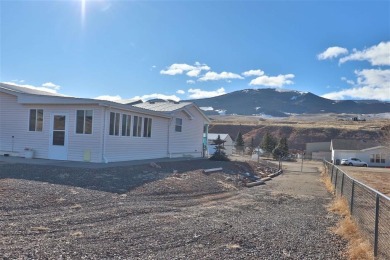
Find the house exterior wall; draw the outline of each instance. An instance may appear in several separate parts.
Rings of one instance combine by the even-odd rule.
[[[358,156],[358,158],[366,162],[367,162],[368,166],[375,167],[389,167],[390,165],[390,149],[388,149],[384,147],[383,147],[371,149],[362,150]],[[378,154],[380,155],[380,159],[384,159],[384,163],[380,160],[378,163],[376,159],[372,160],[372,156]]]
[[[331,153],[330,151],[328,152],[321,151],[317,152],[312,152],[311,155],[311,159],[314,160],[324,160],[324,159],[328,161],[331,160]]]
[[[85,152],[90,152],[91,161],[96,162],[100,162],[102,157],[101,150],[102,143],[101,121],[102,108],[95,106],[56,105],[25,105],[17,103],[17,97],[10,94],[0,93],[0,151],[11,151],[18,152],[20,156],[24,156],[24,149],[27,147],[33,149],[35,158],[41,158],[45,159],[49,158],[49,146],[51,139],[51,116],[56,113],[66,114],[67,118],[67,160],[76,161],[83,161]],[[87,110],[93,110],[93,127],[92,134],[76,134],[76,112],[78,109]],[[29,131],[29,115],[30,109],[43,109],[43,124],[42,131]]]
[[[188,110],[192,115],[194,115],[193,119],[189,119],[187,114],[181,111],[176,111],[174,117],[169,126],[170,132],[170,143],[169,147],[170,157],[181,157],[186,156],[197,157],[201,157],[203,152],[203,132],[205,121],[203,117],[197,110],[195,107],[189,107]],[[182,132],[175,132],[175,118],[181,118],[183,121],[182,127]]]
[[[169,119],[147,115],[115,109],[107,109],[105,112],[106,115],[105,120],[106,123],[105,136],[104,160],[108,162],[123,161],[130,160],[151,159],[168,157],[167,146],[167,134]],[[112,112],[129,115],[131,116],[131,127],[130,136],[121,136],[121,127],[119,132],[119,136],[109,135],[110,113]],[[152,119],[151,137],[134,137],[133,134],[134,116],[139,116],[143,118],[147,117]],[[122,115],[120,121],[120,126],[122,122]],[[142,129],[141,133],[143,133]]]
[[[308,153],[324,151],[324,152],[328,152],[330,151],[330,147],[331,143],[329,142],[315,142],[313,143],[306,143],[306,154]]]
[[[190,120],[187,113],[177,111],[173,119],[140,112],[131,112],[125,109],[104,107],[97,104],[54,104],[43,104],[39,105],[27,103],[18,103],[18,96],[0,92],[0,151],[18,152],[20,156],[24,157],[24,149],[28,147],[34,150],[34,158],[50,159],[50,145],[52,133],[51,127],[53,113],[65,114],[67,121],[67,143],[66,160],[75,161],[108,162],[131,160],[189,156],[196,157],[202,157],[203,139],[203,128],[206,121],[198,110],[194,107],[185,108],[194,116]],[[92,134],[76,134],[77,110],[93,110]],[[134,116],[146,117],[152,119],[151,137],[134,137],[132,133]],[[30,109],[43,109],[43,122],[42,131],[29,131],[29,119]],[[120,113],[120,119],[119,136],[109,135],[110,112]],[[122,114],[131,115],[131,131],[130,136],[121,136],[121,126]],[[182,132],[175,132],[175,117],[179,117],[183,119]]]
[[[373,167],[389,167],[390,165],[390,154],[389,150],[383,147],[381,148],[372,149],[360,150],[353,151],[333,150],[332,153],[332,158],[333,162],[337,162],[335,160],[339,159],[341,162],[341,159],[347,159],[352,157],[357,158],[367,163],[368,166]],[[371,156],[375,154],[380,154],[381,156],[385,161],[386,162],[381,162],[371,161]]]
[[[341,150],[332,150],[332,162],[336,164],[337,164],[337,161],[341,162],[342,159],[345,159],[353,157],[357,157],[357,151]]]

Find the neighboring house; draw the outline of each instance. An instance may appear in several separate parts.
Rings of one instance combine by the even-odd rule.
[[[69,97],[7,84],[0,83],[0,154],[8,153],[23,156],[25,148],[33,149],[35,158],[77,161],[106,162],[188,156],[200,158],[203,154],[203,133],[204,125],[209,123],[209,119],[205,116],[195,104],[189,102],[177,103],[167,102],[151,104],[147,103],[132,105],[100,100]]]
[[[378,142],[359,140],[333,139],[331,142],[330,148],[332,153],[332,161],[339,164],[342,159],[347,159],[352,157],[357,158],[363,161],[367,162],[368,166],[386,167],[390,166],[390,149],[377,143]]]
[[[231,155],[232,155],[233,149],[233,145],[234,147],[233,141],[229,134],[213,133],[208,133],[208,141],[207,150],[209,155],[210,155],[214,154],[215,150],[215,145],[213,145],[213,141],[216,140],[219,135],[221,139],[225,141],[224,145],[225,149],[224,151],[228,156]]]
[[[314,160],[321,160],[325,159],[329,161],[330,160],[331,160],[330,142],[314,142],[312,143],[306,143],[305,158],[311,159]]]

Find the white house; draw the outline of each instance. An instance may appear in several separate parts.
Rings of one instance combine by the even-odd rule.
[[[350,157],[358,158],[363,161],[367,162],[368,166],[375,167],[390,167],[390,149],[377,143],[377,142],[361,140],[332,139],[330,147],[332,155],[332,161],[337,164],[343,159],[352,158]]]
[[[233,149],[234,146],[233,141],[229,134],[213,133],[208,133],[207,149],[209,155],[210,155],[214,154],[215,150],[215,145],[213,145],[213,141],[216,140],[219,135],[221,139],[225,141],[224,145],[225,149],[224,151],[228,156],[231,155],[232,155]]]
[[[108,101],[91,99],[69,97],[7,84],[0,83],[0,154],[6,154],[23,156],[26,148],[33,150],[35,158],[77,161],[105,162],[187,156],[198,157],[203,156],[203,133],[204,125],[210,123],[208,119],[195,104],[188,102],[175,103],[171,102],[145,103],[136,105],[122,104]]]

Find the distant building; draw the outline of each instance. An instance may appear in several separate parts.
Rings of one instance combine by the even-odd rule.
[[[330,159],[331,161],[331,153],[330,146],[331,142],[315,142],[311,143],[306,143],[305,157],[309,159],[316,160],[321,160],[325,159],[329,161]]]
[[[215,150],[215,145],[213,145],[213,141],[216,140],[219,135],[221,139],[225,141],[224,145],[225,149],[224,151],[228,156],[231,155],[232,155],[234,146],[233,141],[229,134],[217,133],[208,133],[208,139],[207,150],[209,155],[210,155],[214,154]]]
[[[358,158],[363,161],[367,162],[368,166],[386,167],[390,167],[390,148],[381,145],[377,142],[368,140],[360,140],[336,139],[332,139],[330,147],[332,155],[331,158],[333,163],[337,164],[343,159],[354,158]]]

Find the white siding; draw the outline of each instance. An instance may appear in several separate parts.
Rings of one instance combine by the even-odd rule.
[[[130,160],[151,159],[168,157],[167,148],[167,132],[169,119],[147,115],[113,109],[107,109],[106,114],[105,146],[105,159],[110,162]],[[131,136],[121,136],[121,127],[120,127],[119,136],[115,136],[109,135],[110,113],[111,112],[131,115]],[[151,137],[134,137],[133,134],[134,116],[147,117],[152,119]],[[122,121],[120,121],[120,126],[121,126]]]
[[[185,156],[202,157],[203,147],[203,128],[205,123],[204,119],[195,107],[191,107],[187,108],[192,115],[194,115],[193,119],[188,118],[187,114],[181,111],[176,112],[170,126],[170,151],[171,157],[180,157]],[[182,132],[175,132],[175,118],[182,118]]]
[[[91,161],[96,162],[101,162],[102,155],[101,154],[101,119],[102,109],[97,106],[52,105],[22,105],[17,102],[17,97],[3,93],[0,93],[0,150],[5,151],[12,151],[12,136],[14,136],[13,141],[13,150],[19,153],[20,156],[24,156],[24,148],[28,147],[34,149],[34,158],[48,158],[48,150],[50,142],[50,121],[52,113],[66,113],[68,118],[67,124],[68,134],[68,160],[77,161],[84,161],[84,151],[91,151]],[[83,135],[75,133],[76,123],[76,109],[89,109],[93,110],[93,130],[92,135]],[[29,131],[29,113],[30,109],[43,109],[43,127],[42,131]]]
[[[178,112],[177,117],[183,118],[182,132],[175,132],[175,118],[171,119],[104,107],[93,104],[89,105],[70,104],[66,105],[47,105],[19,104],[16,96],[11,95],[0,92],[0,151],[19,152],[20,156],[24,156],[24,148],[28,147],[34,150],[34,157],[48,159],[49,153],[51,116],[55,113],[67,114],[67,160],[74,161],[83,161],[89,153],[91,162],[109,162],[131,160],[186,156],[200,157],[202,153],[203,127],[205,120],[195,107],[187,108],[194,118],[189,120],[187,113]],[[109,136],[110,112],[124,113],[132,116],[131,136],[121,136],[121,130],[119,136]],[[76,110],[93,110],[93,119],[92,134],[76,134]],[[133,137],[132,130],[134,115],[138,116],[152,118],[152,124],[151,137]],[[43,109],[43,131],[32,132],[28,131],[29,123],[29,109]],[[168,138],[171,142],[168,147]]]

